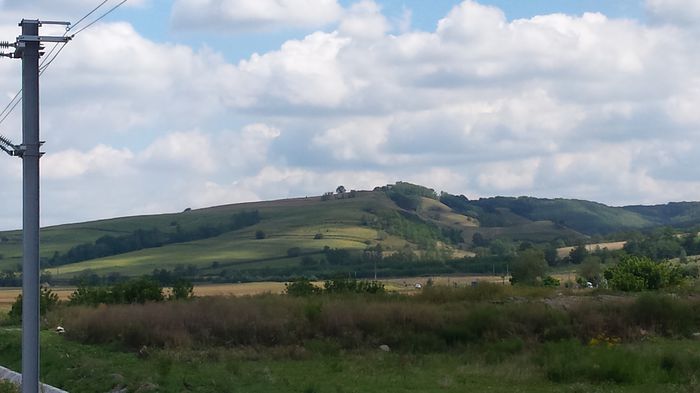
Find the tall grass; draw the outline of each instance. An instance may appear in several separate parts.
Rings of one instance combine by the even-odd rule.
[[[485,342],[495,343],[514,339],[523,343],[554,342],[574,339],[584,344],[597,337],[607,337],[625,341],[633,341],[650,335],[685,337],[700,330],[700,301],[653,294],[643,295],[636,299],[602,301],[594,297],[582,297],[565,306],[552,306],[532,293],[496,286],[485,286],[465,289],[431,288],[414,297],[404,296],[338,295],[303,298],[269,295],[256,297],[230,298],[220,297],[200,298],[187,302],[149,303],[142,305],[113,305],[96,307],[65,307],[48,315],[49,324],[65,326],[69,338],[88,343],[117,343],[130,348],[137,348],[144,345],[169,348],[302,345],[320,341],[331,342],[342,348],[365,348],[384,344],[405,351],[433,351]]]

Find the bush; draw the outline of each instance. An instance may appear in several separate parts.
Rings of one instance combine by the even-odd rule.
[[[51,291],[51,289],[47,287],[41,287],[40,292],[40,315],[44,315],[56,307],[59,303],[59,299],[57,294]],[[19,294],[8,313],[8,317],[13,321],[21,321],[22,313],[22,295]]]
[[[629,256],[622,259],[619,264],[605,271],[605,277],[608,281],[608,285],[613,289],[630,292],[637,292],[645,290],[657,290],[663,288],[680,284],[682,276],[680,270],[665,264],[657,263],[646,257]]]
[[[92,287],[81,285],[69,296],[69,305],[88,305],[95,306],[101,304],[126,304],[137,303],[142,304],[146,302],[159,302],[165,299],[161,285],[156,281],[148,277],[144,277],[120,283],[112,287]],[[177,296],[185,296],[192,291],[192,285],[184,281],[178,281],[174,289],[177,287]],[[176,296],[174,291],[172,296]]]
[[[321,293],[321,289],[315,286],[310,280],[303,278],[285,284],[285,294],[293,296],[308,296]]]
[[[261,230],[257,230],[255,233],[255,238],[259,240],[264,239],[266,238],[266,234],[265,232]]]
[[[557,288],[555,287],[560,287],[560,280],[557,279],[551,276],[548,276],[544,278],[543,282],[542,282],[545,287],[552,287]]]
[[[194,296],[193,291],[193,284],[186,280],[178,280],[173,284],[169,298],[169,300],[185,300],[190,299]]]
[[[533,249],[529,249],[520,253],[514,262],[512,268],[512,275],[511,282],[515,284],[536,285],[544,278],[544,274],[547,268],[547,264],[544,258],[544,253],[541,251]]]

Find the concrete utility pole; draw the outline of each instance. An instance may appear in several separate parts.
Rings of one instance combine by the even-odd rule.
[[[41,143],[39,136],[39,59],[42,54],[41,42],[65,43],[71,38],[39,36],[39,27],[43,24],[55,24],[68,26],[69,22],[55,22],[23,19],[19,25],[22,29],[22,33],[14,44],[4,43],[4,46],[15,46],[15,51],[12,57],[22,59],[22,91],[23,95],[22,134],[23,140],[21,145],[14,145],[6,138],[0,136],[0,148],[11,155],[20,157],[23,161],[23,257],[22,278],[22,393],[39,393],[39,354],[40,298],[39,221],[39,159],[44,154],[40,152]]]

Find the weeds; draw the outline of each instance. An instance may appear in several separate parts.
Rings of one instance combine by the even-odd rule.
[[[483,288],[454,289],[434,287],[415,297],[377,296],[362,294],[335,294],[331,296],[292,297],[271,295],[240,298],[200,298],[185,302],[169,302],[91,307],[65,307],[48,314],[48,324],[65,326],[68,337],[86,343],[115,343],[138,350],[141,346],[173,348],[261,346],[265,347],[302,346],[315,342],[331,342],[343,349],[375,348],[383,343],[401,351],[412,352],[440,351],[483,342],[494,343],[516,340],[526,343],[544,343],[575,339],[581,343],[589,343],[593,339],[608,338],[628,342],[652,335],[672,337],[687,337],[700,329],[700,301],[653,294],[642,295],[638,299],[582,297],[564,306],[553,306],[541,299],[511,295],[523,293],[484,284]]]

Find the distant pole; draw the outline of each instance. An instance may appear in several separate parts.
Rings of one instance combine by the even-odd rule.
[[[22,124],[23,198],[23,266],[22,273],[23,279],[22,302],[22,393],[37,393],[39,388],[39,279],[40,275],[39,254],[39,162],[40,155],[39,128],[39,55],[40,43],[38,39],[34,41],[30,40],[21,41],[22,74],[23,104]],[[23,37],[38,37],[40,21],[36,20],[24,20],[20,23]]]

